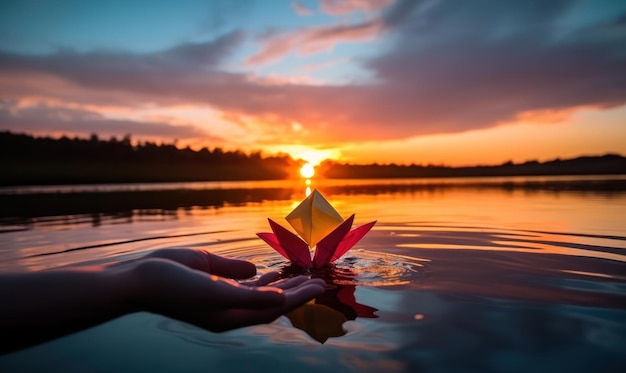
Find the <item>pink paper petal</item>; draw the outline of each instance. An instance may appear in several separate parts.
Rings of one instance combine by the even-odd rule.
[[[354,246],[359,240],[363,238],[376,223],[375,221],[360,226],[349,232],[334,251],[334,253],[330,260],[330,262],[334,261],[342,256]]]
[[[317,243],[315,255],[313,261],[313,268],[321,268],[330,262],[339,244],[346,236],[350,230],[354,219],[354,214],[353,214],[324,238]]]
[[[291,260],[289,257],[288,253],[282,248],[275,234],[271,233],[264,232],[262,233],[257,233],[257,236],[267,243],[268,245],[278,252],[284,257],[287,259]]]
[[[272,220],[268,219],[271,228],[275,235],[277,240],[279,243],[281,248],[286,255],[282,254],[285,256],[295,264],[307,268],[311,266],[311,258],[309,248],[306,242],[288,230]],[[278,251],[282,253],[279,249]]]
[[[302,267],[307,268],[311,266],[311,261],[310,256],[295,255],[290,251],[285,250],[280,244],[275,234],[271,233],[257,233],[257,236],[266,242],[270,246],[278,252],[287,259],[291,261],[292,263]],[[308,252],[308,246],[307,249]]]

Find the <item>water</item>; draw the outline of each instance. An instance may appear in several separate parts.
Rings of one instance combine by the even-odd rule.
[[[216,334],[154,314],[138,313],[54,341],[0,357],[0,372],[60,371],[71,372],[249,371],[302,372],[325,370],[411,372],[623,371],[626,361],[626,176],[590,177],[327,181],[313,183],[344,217],[356,213],[355,225],[377,220],[377,225],[355,248],[324,273],[315,273],[334,285],[315,302],[321,307],[305,310],[332,327],[333,335],[321,337],[314,333],[316,325],[294,328],[296,317],[282,317],[272,323]],[[200,247],[222,255],[254,261],[260,273],[277,270],[289,275],[287,262],[255,236],[255,232],[268,231],[267,216],[280,222],[305,195],[305,186],[299,181],[278,182],[157,184],[110,186],[73,186],[0,189],[0,271],[37,270],[68,265],[112,262],[140,256],[157,248]]]

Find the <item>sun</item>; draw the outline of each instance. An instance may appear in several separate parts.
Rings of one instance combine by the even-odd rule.
[[[314,166],[310,163],[306,163],[301,167],[300,172],[300,173],[304,178],[309,179],[313,177],[315,173],[315,171]]]
[[[285,153],[289,154],[292,158],[298,162],[304,162],[299,171],[301,176],[306,179],[310,179],[315,176],[315,167],[327,160],[339,160],[341,157],[341,153],[340,149],[332,148],[322,149],[318,149],[303,145],[297,145],[289,144],[287,145],[281,145],[278,147],[271,146],[267,148],[269,151]],[[297,169],[293,169],[294,175],[296,170]]]
[[[303,160],[314,166],[316,166],[326,160],[331,159],[337,160],[341,158],[341,153],[339,149],[317,149],[302,145],[282,145],[278,146],[273,146],[266,148],[271,152],[277,152],[286,153],[296,160]]]

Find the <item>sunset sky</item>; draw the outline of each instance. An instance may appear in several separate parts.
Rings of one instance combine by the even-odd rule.
[[[327,157],[354,163],[383,162],[459,165],[489,164],[615,153],[626,155],[626,0],[598,0],[576,1],[545,0],[473,1],[445,0],[405,1],[401,0],[199,1],[142,1],[26,0],[0,2],[0,130],[46,135],[120,137],[130,133],[135,140],[171,142],[195,148],[219,146],[228,149],[263,150],[264,154],[283,152],[314,161]]]

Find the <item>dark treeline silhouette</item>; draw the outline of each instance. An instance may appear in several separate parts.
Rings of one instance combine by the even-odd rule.
[[[518,164],[508,162],[500,165],[488,166],[454,167],[431,165],[424,166],[420,165],[373,164],[363,165],[344,164],[331,161],[324,162],[318,168],[318,172],[325,177],[338,179],[347,178],[417,178],[458,177],[511,176],[556,175],[605,175],[626,174],[626,158],[615,154],[608,154],[603,156],[587,157],[581,157],[573,159],[563,160],[558,159],[546,162],[530,161]]]
[[[245,153],[241,151],[225,151],[221,148],[194,150],[188,147],[180,149],[173,144],[158,144],[151,142],[141,142],[133,144],[130,134],[119,140],[114,137],[109,140],[100,140],[97,135],[93,135],[88,139],[63,137],[58,139],[5,132],[0,132],[0,164],[2,168],[0,175],[0,185],[7,185],[78,183],[189,181],[283,179],[294,174],[302,162],[293,160],[289,155],[281,155],[265,157],[259,152]]]
[[[291,158],[287,155],[278,157],[263,158],[260,152],[255,152],[248,154],[238,150],[234,151],[225,151],[218,147],[211,150],[204,148],[198,151],[188,148],[179,149],[173,144],[158,144],[151,142],[139,142],[133,146],[130,134],[119,140],[115,136],[108,140],[99,139],[94,133],[89,139],[62,137],[58,139],[47,137],[35,137],[24,134],[16,134],[9,132],[0,132],[0,155],[15,160],[38,161],[44,160],[51,161],[71,162],[79,160],[94,162],[174,163],[215,163],[242,164],[259,163],[263,161],[271,161],[278,159],[285,163]]]
[[[156,182],[234,180],[262,180],[294,178],[303,162],[286,155],[264,157],[260,152],[225,151],[220,148],[194,150],[188,147],[180,149],[173,144],[158,144],[151,142],[133,142],[129,134],[121,139],[101,140],[96,134],[88,138],[63,138],[37,137],[5,131],[0,133],[0,185],[88,184],[95,183]],[[317,167],[317,176],[331,179],[354,178],[416,178],[551,175],[626,174],[626,158],[612,153],[602,156],[540,162],[534,161],[518,164],[510,162],[493,166],[453,167],[434,165],[407,165],[385,164],[354,165],[327,161]]]

